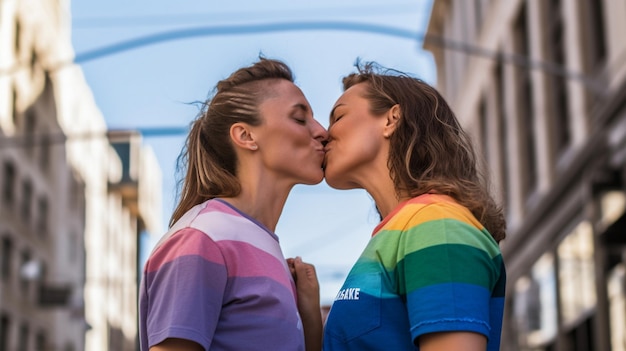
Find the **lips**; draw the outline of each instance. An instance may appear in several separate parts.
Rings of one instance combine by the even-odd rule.
[[[329,146],[330,142],[327,141],[324,145],[323,149],[324,155],[324,156],[322,164],[322,169],[324,169],[325,170],[327,162],[328,154],[328,153],[330,150]]]

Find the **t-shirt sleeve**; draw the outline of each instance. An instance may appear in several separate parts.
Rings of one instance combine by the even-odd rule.
[[[180,338],[194,341],[208,349],[211,343],[219,318],[227,281],[227,272],[223,257],[217,245],[205,234],[193,228],[185,228],[175,234],[154,251],[145,266],[145,293],[147,294],[146,315],[147,338],[149,347],[157,344],[168,338]]]
[[[446,212],[435,206],[415,216],[426,216],[415,221],[416,225],[409,225],[401,234],[398,262],[400,289],[405,293],[412,338],[416,344],[418,337],[428,333],[462,331],[475,332],[489,337],[490,328],[490,303],[492,291],[500,276],[501,258],[497,244],[491,238],[489,233],[461,220],[448,217]]]

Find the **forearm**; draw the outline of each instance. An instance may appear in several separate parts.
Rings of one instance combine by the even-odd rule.
[[[301,314],[304,331],[306,351],[320,351],[322,348],[322,339],[323,329],[321,313],[318,308],[318,313],[309,312],[307,316]]]
[[[467,332],[442,332],[438,333],[432,333],[423,335],[419,339],[419,346],[421,351],[443,351],[447,350],[470,351],[482,351],[486,350],[487,344],[487,340],[485,336],[477,333]]]
[[[302,262],[301,257],[287,260],[289,266],[296,284],[298,299],[298,308],[304,329],[305,343],[307,351],[320,351],[322,347],[322,338],[323,328],[320,301],[319,285],[314,266],[310,264]]]

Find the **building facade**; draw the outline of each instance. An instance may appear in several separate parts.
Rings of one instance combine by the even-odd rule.
[[[160,170],[152,152],[141,145],[141,137],[135,133],[117,134],[109,132],[79,67],[72,63],[74,55],[70,39],[69,0],[42,0],[38,1],[0,0],[0,329],[0,350],[60,350],[67,351],[90,350],[137,350],[137,291],[139,276],[139,236],[145,232],[160,232],[160,190]],[[117,146],[126,144],[134,156],[126,157]]]
[[[501,350],[569,350],[626,351],[626,157],[626,39],[626,2],[619,0],[434,0],[429,24],[424,40],[424,48],[432,52],[437,68],[437,85],[473,138],[484,159],[484,168],[490,176],[493,190],[505,209],[508,227],[507,237],[501,244],[507,270],[507,301]]]

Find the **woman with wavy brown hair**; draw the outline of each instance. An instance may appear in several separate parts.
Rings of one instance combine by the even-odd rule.
[[[373,63],[367,63],[343,79],[344,92],[335,104],[330,115],[328,142],[326,146],[325,179],[330,186],[339,189],[364,188],[373,198],[383,221],[375,228],[367,246],[347,277],[332,306],[324,330],[324,350],[485,350],[494,351],[499,349],[505,289],[505,270],[498,243],[505,237],[504,215],[490,195],[484,178],[480,173],[470,139],[446,102],[436,90],[422,81],[397,71],[384,69]]]
[[[251,66],[239,69],[217,84],[215,92],[191,127],[182,159],[186,167],[180,202],[172,216],[169,230],[155,247],[145,265],[140,290],[140,337],[142,350],[286,350],[317,349],[321,347],[321,316],[319,310],[319,290],[313,267],[297,259],[286,262],[274,231],[290,190],[297,184],[318,184],[323,178],[322,163],[327,132],[313,117],[312,109],[302,92],[293,82],[292,72],[283,62],[262,58]],[[298,306],[303,308],[303,318],[298,312]]]

